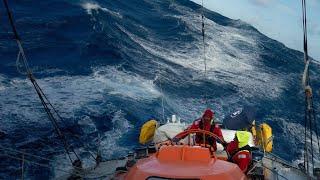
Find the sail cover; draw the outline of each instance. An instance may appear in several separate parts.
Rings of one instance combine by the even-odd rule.
[[[223,121],[223,124],[225,128],[233,130],[237,130],[249,127],[255,119],[256,111],[254,107],[249,106],[245,106],[243,107],[238,109],[234,112],[226,117]]]

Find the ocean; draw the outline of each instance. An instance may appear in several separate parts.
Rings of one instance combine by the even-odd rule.
[[[215,112],[217,119],[221,121],[236,109],[248,104],[257,108],[257,123],[267,122],[273,129],[275,154],[296,164],[303,159],[304,135],[304,94],[301,81],[304,66],[303,53],[288,48],[283,44],[266,36],[249,24],[240,20],[234,20],[212,11],[205,9],[205,44],[206,50],[204,55],[201,31],[201,6],[188,0],[130,0],[126,1],[84,0],[72,0],[20,1],[14,0],[9,2],[14,16],[15,22],[33,72],[44,92],[63,118],[59,124],[69,141],[82,158],[86,167],[94,163],[88,151],[94,153],[100,148],[104,160],[123,156],[139,145],[138,141],[140,126],[152,117],[163,122],[174,113],[185,122],[190,123],[201,115],[206,108],[205,94],[207,94],[208,104]],[[35,91],[26,76],[18,72],[16,67],[22,65],[16,62],[18,49],[9,25],[3,4],[0,8],[1,27],[0,32],[0,130],[7,134],[0,141],[0,146],[30,153],[50,159],[35,159],[38,163],[49,164],[49,168],[25,163],[25,178],[30,179],[45,179],[58,177],[62,172],[58,169],[71,169],[61,143],[45,113]],[[0,154],[0,178],[5,179],[21,178],[21,162]],[[315,90],[319,89],[319,63],[313,62],[311,70],[311,82]],[[319,106],[319,94],[317,90],[314,94],[316,112]],[[207,77],[204,71],[204,58],[207,64]],[[162,111],[162,98],[164,102],[164,115]]]

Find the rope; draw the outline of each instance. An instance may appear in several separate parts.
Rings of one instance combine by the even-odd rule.
[[[303,39],[304,59],[305,65],[302,78],[302,82],[305,93],[305,121],[304,126],[305,124],[305,140],[304,145],[305,143],[304,152],[304,165],[306,173],[309,174],[309,156],[308,148],[307,137],[310,136],[310,148],[312,168],[314,169],[314,160],[313,135],[313,130],[315,130],[316,139],[319,150],[319,155],[320,153],[320,145],[319,138],[318,129],[316,121],[316,114],[314,109],[312,89],[311,87],[310,78],[309,74],[310,74],[310,61],[308,54],[308,49],[307,28],[307,21],[306,4],[306,0],[302,0],[303,28]],[[308,131],[309,129],[309,133],[308,135]]]
[[[72,164],[73,161],[70,154],[70,150],[76,156],[77,160],[81,161],[80,160],[80,159],[76,152],[75,152],[73,148],[71,148],[67,141],[66,137],[64,135],[60,130],[60,128],[57,122],[57,120],[58,119],[62,120],[61,116],[59,115],[57,111],[50,102],[36,81],[35,77],[33,76],[32,71],[29,66],[23,47],[21,43],[21,39],[18,34],[14,23],[12,13],[10,12],[7,0],[3,0],[7,13],[12,30],[14,34],[14,37],[16,40],[19,50],[16,63],[18,64],[20,61],[22,56],[23,63],[26,73],[22,74],[27,74],[27,76],[32,83],[45,110],[48,116],[50,121],[51,121],[56,132],[60,138],[63,143],[64,147],[65,150]],[[17,65],[17,68],[18,72],[22,73],[22,72]],[[53,113],[56,113],[54,117]],[[56,119],[55,116],[58,118]],[[53,110],[53,112],[50,111]]]

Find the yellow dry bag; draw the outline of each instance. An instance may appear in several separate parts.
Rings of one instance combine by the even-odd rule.
[[[155,120],[150,120],[146,122],[141,128],[139,139],[139,141],[141,144],[145,144],[153,139],[154,134],[157,127],[158,126],[158,122]]]
[[[261,134],[261,138],[263,145],[264,150],[267,152],[271,152],[273,147],[273,142],[272,129],[268,124],[264,123],[260,125]]]

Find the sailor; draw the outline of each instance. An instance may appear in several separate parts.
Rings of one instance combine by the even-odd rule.
[[[230,142],[227,146],[227,149],[226,149],[230,156],[229,157],[229,161],[234,163],[238,165],[240,169],[244,172],[248,172],[247,171],[252,159],[251,152],[251,147],[247,144],[249,143],[250,133],[246,131],[237,131],[235,135],[234,140]]]
[[[212,132],[213,133],[216,135],[224,142],[224,141],[221,129],[215,122],[214,119],[214,113],[210,108],[206,109],[201,118],[195,120],[192,124],[188,129],[200,129]],[[216,151],[217,150],[216,139],[214,138],[206,137],[205,142],[206,142],[212,147],[213,151]],[[205,143],[203,142],[204,138],[202,133],[197,133],[195,139],[196,143],[201,144]]]

